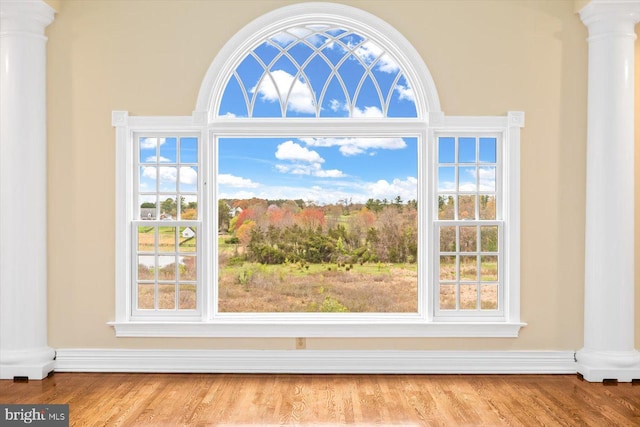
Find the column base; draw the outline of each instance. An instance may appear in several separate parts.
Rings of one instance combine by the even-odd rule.
[[[640,352],[635,350],[625,351],[596,351],[583,348],[576,353],[577,365],[577,372],[582,375],[585,380],[591,382],[602,382],[605,380],[616,380],[619,382],[630,382],[634,380],[640,380]]]
[[[48,347],[39,349],[15,351],[0,351],[0,379],[13,379],[16,377],[25,377],[31,380],[41,380],[47,377],[55,368],[55,351]]]

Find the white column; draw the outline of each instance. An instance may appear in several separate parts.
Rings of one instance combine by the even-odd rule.
[[[640,0],[594,0],[580,11],[580,17],[589,30],[588,46],[588,104],[586,208],[585,263],[584,347],[577,353],[578,371],[586,380],[600,382],[607,378],[627,382],[640,378],[640,353],[634,349],[634,57],[635,25],[640,19]]]
[[[53,370],[55,353],[47,344],[47,224],[46,137],[46,40],[44,29],[54,20],[54,10],[42,1],[11,1],[1,0],[0,6],[0,379],[9,379],[19,376],[42,380]]]

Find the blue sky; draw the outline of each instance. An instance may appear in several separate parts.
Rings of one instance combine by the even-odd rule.
[[[385,117],[416,117],[414,94],[400,67],[391,55],[376,43],[351,32],[326,26],[306,26],[291,28],[274,35],[256,46],[239,64],[229,81],[223,95],[219,111],[219,116],[234,117],[248,117],[251,110],[253,117],[281,117],[283,108],[285,117]]]
[[[413,91],[396,60],[378,44],[346,29],[319,25],[295,26],[259,42],[239,64],[224,90],[218,115],[226,117],[355,117],[360,118],[417,117]],[[218,141],[218,198],[239,199],[254,197],[270,199],[301,199],[321,204],[335,203],[342,198],[364,203],[368,198],[392,200],[399,195],[405,201],[417,198],[417,138],[295,138],[293,134],[290,138],[223,138]]]
[[[301,199],[321,204],[335,203],[341,199],[351,199],[355,202],[365,202],[368,198],[393,199],[399,194],[404,201],[417,198],[417,138],[221,138],[218,142],[218,198],[238,199],[256,197],[271,199]]]
[[[456,145],[456,137],[440,137],[438,141],[438,191],[443,192],[496,192],[496,138],[459,137]],[[458,186],[456,189],[456,169],[458,174]]]

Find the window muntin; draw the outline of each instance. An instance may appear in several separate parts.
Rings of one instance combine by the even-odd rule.
[[[198,219],[198,138],[191,136],[173,137],[162,137],[140,136],[137,141],[138,164],[137,199],[139,209],[135,215],[139,220],[191,220]]]
[[[226,83],[218,110],[219,117],[418,117],[413,90],[397,60],[376,41],[354,30],[341,26],[318,24],[305,24],[281,29],[257,43],[240,61]]]
[[[198,202],[201,198],[198,172],[200,163],[198,137],[191,135],[167,135],[142,134],[134,136],[136,157],[133,163],[133,175],[137,177],[134,192],[134,219],[132,223],[132,275],[131,298],[132,316],[192,316],[198,314],[201,303],[200,290],[201,282],[198,264],[202,259],[199,248],[201,225],[198,212]]]
[[[224,138],[217,139],[218,167],[217,197],[218,215],[218,310],[222,313],[246,312],[345,313],[418,313],[418,297],[418,137]]]
[[[501,241],[504,227],[500,177],[501,173],[502,136],[487,134],[453,134],[437,136],[437,180],[436,261],[435,294],[436,316],[501,315],[504,311],[504,280],[502,271],[503,253]]]

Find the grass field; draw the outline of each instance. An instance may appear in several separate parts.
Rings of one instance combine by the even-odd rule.
[[[224,312],[417,312],[417,270],[415,265],[379,265],[369,264],[339,267],[335,264],[305,264],[264,265],[246,262],[241,265],[227,266],[219,269],[219,311]]]

